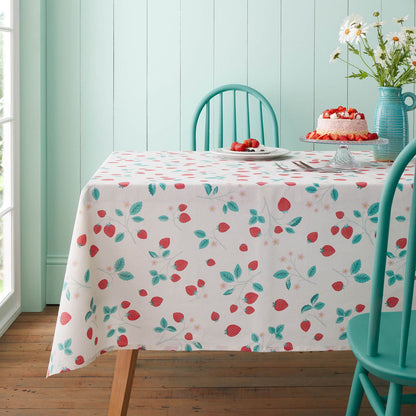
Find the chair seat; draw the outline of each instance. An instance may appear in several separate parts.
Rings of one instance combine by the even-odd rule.
[[[401,320],[402,316],[400,312],[383,312],[381,315],[381,324],[379,346],[379,352],[377,356],[371,357],[367,355],[368,331],[369,314],[358,315],[350,320],[348,326],[348,340],[351,348],[357,359],[366,370],[378,377],[403,385],[416,386],[416,331],[410,331],[406,367],[402,368],[398,364],[399,344],[400,340]],[[412,311],[412,322],[416,317],[416,311]]]

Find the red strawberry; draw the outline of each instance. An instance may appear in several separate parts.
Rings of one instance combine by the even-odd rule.
[[[106,211],[104,210],[101,210],[97,211],[98,216],[102,218],[105,217],[106,213]]]
[[[94,345],[97,345],[98,343],[98,337],[95,337],[94,341]]]
[[[137,236],[138,238],[143,239],[147,239],[147,234],[146,230],[142,229],[138,231]]]
[[[148,295],[147,291],[144,289],[140,289],[139,291],[139,295],[142,297],[144,297]]]
[[[258,267],[258,261],[256,260],[251,261],[248,265],[248,269],[252,271],[256,270]]]
[[[405,238],[401,238],[397,240],[396,243],[397,248],[402,249],[406,246],[407,243],[407,239]]]
[[[386,302],[386,305],[391,308],[395,307],[397,304],[399,300],[397,297],[389,297]]]
[[[282,212],[285,212],[289,210],[291,206],[290,202],[287,199],[283,197],[279,200],[278,205],[278,210]]]
[[[185,204],[180,204],[178,207],[179,211],[181,211],[181,212],[187,209],[187,205]]]
[[[238,325],[230,324],[226,329],[225,334],[230,337],[233,337],[239,334],[241,330],[241,329]]]
[[[319,333],[315,334],[314,338],[316,341],[320,341],[323,337],[323,334]]]
[[[94,225],[93,229],[95,234],[97,234],[101,231],[102,227],[100,224],[95,224],[97,225]]]
[[[250,347],[247,346],[243,346],[241,349],[241,351],[250,352],[252,351]]]
[[[367,186],[367,182],[356,182],[357,187],[360,189],[365,188]]]
[[[305,320],[301,322],[300,326],[303,331],[306,332],[310,329],[311,325],[311,322],[309,320]]]
[[[93,330],[90,326],[87,331],[87,338],[91,340],[93,335]]]
[[[324,257],[328,257],[334,254],[335,253],[335,249],[330,245],[324,245],[320,250],[321,252]]]
[[[336,291],[340,291],[342,290],[344,286],[342,282],[341,281],[337,281],[332,284],[332,288]]]
[[[84,362],[85,361],[82,355],[80,355],[76,357],[75,362],[76,365],[82,365]]]
[[[212,312],[211,316],[211,320],[215,322],[219,320],[220,316],[217,312]]]
[[[258,298],[258,294],[257,294],[253,292],[250,292],[246,294],[244,298],[244,302],[246,302],[248,304],[253,304]]]
[[[307,235],[307,241],[310,243],[312,243],[316,241],[318,237],[318,233],[316,232],[312,232]]]
[[[335,235],[339,232],[339,227],[335,225],[331,227],[331,232],[334,236]]]
[[[283,228],[281,226],[277,226],[274,228],[274,232],[277,234],[281,233],[283,232]]]
[[[179,323],[183,321],[184,319],[184,314],[180,312],[177,312],[173,313],[173,318],[175,321],[175,322]]]
[[[77,242],[78,246],[82,247],[83,246],[85,245],[87,241],[87,237],[86,234],[83,234],[78,237]]]
[[[250,233],[252,237],[259,237],[257,236],[261,235],[261,229],[258,227],[251,227],[249,230]]]
[[[118,185],[122,188],[124,188],[128,186],[129,184],[129,182],[120,182]]]
[[[245,313],[249,315],[255,312],[255,309],[251,306],[247,306],[244,311]]]
[[[191,219],[191,217],[186,213],[181,213],[179,217],[179,221],[182,223],[186,223],[190,221]]]
[[[163,301],[163,298],[156,296],[152,298],[150,303],[151,303],[152,306],[156,307],[160,306]]]
[[[290,186],[296,186],[296,182],[285,182],[285,185]]]
[[[103,279],[98,283],[98,287],[103,290],[104,288],[105,290],[108,286],[108,281],[107,279]]]
[[[93,257],[97,254],[99,250],[97,246],[93,245],[91,245],[90,250],[90,256]]]
[[[222,232],[226,232],[230,227],[227,223],[223,222],[219,224],[218,225],[218,231],[224,233]]]
[[[120,347],[126,347],[128,344],[128,340],[126,336],[124,335],[120,335],[117,340],[117,345]]]
[[[159,242],[159,246],[164,249],[166,249],[170,244],[170,238],[162,238]]]
[[[186,260],[180,259],[174,262],[174,268],[178,271],[182,271],[187,267],[188,263]]]
[[[245,244],[241,244],[239,248],[240,250],[240,251],[244,252],[248,250],[248,246]]]
[[[121,307],[124,309],[128,308],[131,304],[129,301],[122,301],[121,303]]]
[[[182,278],[177,274],[172,274],[170,278],[173,283],[174,281],[174,283],[180,280]]]
[[[351,226],[347,225],[345,225],[341,230],[341,234],[347,239],[351,238],[351,237],[353,233],[353,228]]]
[[[237,311],[238,310],[238,306],[234,304],[233,303],[230,307],[230,312],[233,313]]]
[[[201,279],[198,279],[197,284],[198,287],[201,288],[205,286],[205,281]]]
[[[107,224],[104,228],[104,232],[107,236],[111,238],[114,235],[116,230],[114,225],[111,224]]]
[[[60,320],[61,325],[66,325],[72,318],[72,317],[69,313],[65,312],[64,311],[61,315]]]
[[[338,211],[336,212],[336,216],[338,219],[342,219],[344,216],[344,212],[340,211]]]
[[[287,302],[283,299],[277,299],[273,304],[275,310],[277,311],[281,311],[285,309],[289,306]]]
[[[289,351],[293,350],[293,346],[291,342],[286,342],[284,345],[284,349],[287,351]]]
[[[186,340],[191,341],[193,339],[193,335],[189,332],[185,334],[184,337]]]
[[[193,296],[197,293],[197,287],[193,285],[187,285],[189,286],[185,286],[187,287],[185,288],[188,295]]]
[[[185,188],[185,184],[181,183],[177,183],[174,185],[176,189],[183,189]]]
[[[139,317],[140,319],[140,314],[135,310],[129,310],[126,315],[128,319],[128,320],[133,321],[138,319]]]
[[[212,266],[216,264],[214,259],[211,258],[207,260],[206,263],[208,266]]]
[[[365,309],[365,305],[361,304],[357,304],[355,309],[357,309],[355,310],[359,313],[361,312]]]

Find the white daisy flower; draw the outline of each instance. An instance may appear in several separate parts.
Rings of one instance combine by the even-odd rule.
[[[411,44],[409,47],[409,51],[410,49],[411,54],[415,54],[416,56],[416,43]]]
[[[387,62],[387,53],[384,51],[379,47],[377,47],[374,52],[374,56],[376,63],[381,65],[383,68],[386,67]]]
[[[407,16],[400,18],[393,18],[393,22],[400,24],[401,24],[405,23],[403,22],[407,20],[409,16],[407,14]]]
[[[330,56],[330,58],[329,62],[331,62],[331,63],[336,61],[340,56],[341,54],[341,50],[339,46]]]
[[[396,47],[402,47],[406,45],[406,37],[404,33],[402,32],[396,32],[392,33],[389,33],[386,37],[390,44]]]
[[[401,31],[402,32],[404,33],[406,37],[413,39],[416,39],[416,27],[403,27]]]
[[[347,16],[344,20],[341,26],[339,34],[339,39],[340,43],[342,43],[351,42],[353,38],[353,31],[352,33],[354,22],[355,24],[355,20],[357,20],[355,15],[350,15],[352,16]]]
[[[408,60],[410,64],[413,68],[414,69],[416,69],[416,54],[412,54],[411,57],[408,58]]]
[[[375,27],[375,28],[383,26],[386,23],[382,21],[378,21],[380,22],[375,22],[370,25],[371,27]]]
[[[355,24],[352,30],[353,34],[353,40],[355,40],[357,44],[361,39],[365,38],[366,34],[368,31],[369,26],[367,24],[363,23],[364,24]]]

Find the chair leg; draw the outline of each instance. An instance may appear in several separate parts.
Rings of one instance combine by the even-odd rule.
[[[346,416],[358,416],[360,409],[363,396],[364,392],[359,376],[362,372],[366,374],[369,373],[357,362],[351,387]]]
[[[391,382],[390,385],[387,400],[385,416],[400,416],[401,408],[402,386],[398,384]]]

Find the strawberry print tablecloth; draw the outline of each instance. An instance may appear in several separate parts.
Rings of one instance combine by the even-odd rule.
[[[257,352],[347,349],[346,327],[350,317],[368,310],[373,253],[381,189],[390,165],[372,162],[372,152],[353,153],[365,166],[358,172],[329,173],[300,171],[286,172],[278,168],[273,161],[239,161],[222,159],[208,152],[113,152],[84,188],[80,197],[49,365],[48,375],[79,368],[88,364],[105,351],[126,348],[140,348],[152,350],[240,350]],[[401,178],[392,212],[392,231],[386,273],[385,308],[394,310],[401,307],[403,264],[407,241],[404,237],[408,219],[414,164]],[[331,158],[334,152],[292,152],[289,157],[319,165]]]

